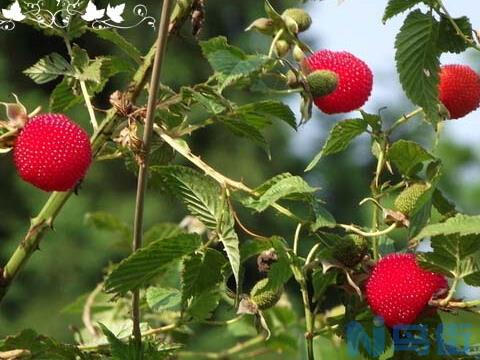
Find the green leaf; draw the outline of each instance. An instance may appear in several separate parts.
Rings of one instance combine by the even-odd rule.
[[[441,52],[460,53],[466,50],[470,45],[459,35],[449,19],[444,15],[442,15],[440,22],[439,38],[438,43],[438,47]],[[452,19],[456,24],[465,35],[470,38],[472,37],[473,30],[472,26],[468,17],[464,16],[463,17]]]
[[[431,216],[432,198],[436,186],[436,182],[432,182],[431,187],[420,196],[416,203],[413,211],[411,212],[409,222],[410,220],[410,224],[408,230],[408,237],[411,238],[418,234],[425,226],[429,221]]]
[[[177,309],[181,302],[182,297],[182,293],[177,289],[170,288],[150,287],[146,293],[146,297],[147,303],[152,310],[156,312],[161,312],[165,310]]]
[[[31,78],[35,83],[39,84],[43,84],[51,81],[62,75],[74,76],[74,70],[70,64],[60,55],[57,53],[53,53],[46,56],[41,59],[35,64],[29,68],[23,71],[23,73]]]
[[[322,269],[316,269],[312,275],[312,283],[314,292],[313,293],[313,299],[318,302],[322,300],[323,295],[328,287],[336,282],[337,275],[337,271],[329,271],[324,274]]]
[[[144,244],[147,245],[152,242],[157,241],[171,237],[177,236],[183,234],[184,232],[177,224],[173,223],[161,223],[153,226],[145,232],[144,237]]]
[[[270,156],[270,153],[267,142],[261,132],[254,126],[249,123],[250,119],[245,117],[241,119],[234,117],[224,116],[220,116],[216,118],[224,125],[234,134],[237,136],[246,138],[252,141],[264,149],[266,153]]]
[[[124,343],[119,339],[103,324],[99,323],[99,324],[111,347],[111,354],[112,360],[127,360],[140,359],[140,357],[137,357],[138,350],[130,344]]]
[[[283,198],[290,197],[297,195],[310,195],[319,189],[313,188],[309,185],[299,176],[290,176],[279,179],[274,183],[269,181],[272,185],[267,189],[264,192],[258,199],[253,199],[251,198],[244,202],[244,205],[258,212],[261,212],[265,210],[274,203]]]
[[[398,140],[392,145],[388,151],[388,158],[403,175],[410,176],[421,170],[421,167],[417,166],[425,161],[434,160],[434,156],[417,143],[406,140]]]
[[[120,220],[112,214],[107,212],[100,212],[87,213],[85,216],[85,224],[93,227],[99,230],[112,232],[116,232],[120,233],[126,237],[130,237],[131,233],[131,229],[127,224]]]
[[[382,125],[382,120],[380,116],[376,114],[371,114],[367,113],[362,110],[360,110],[363,120],[368,123],[368,124],[372,129],[375,133],[381,131]]]
[[[197,320],[204,320],[210,317],[212,312],[217,308],[220,300],[221,295],[218,289],[211,289],[211,290],[203,292],[198,296],[194,297],[188,307],[187,312]]]
[[[83,354],[73,345],[62,344],[51,338],[46,336],[39,335],[33,330],[28,329],[15,336],[10,336],[6,338],[2,344],[0,344],[0,351],[8,351],[22,349],[30,352],[30,356],[21,357],[27,359],[50,360],[78,360],[88,359],[87,355]]]
[[[213,249],[207,249],[204,254],[195,254],[185,260],[182,273],[182,294],[184,299],[197,296],[204,292],[216,287],[223,279],[222,273],[222,269],[226,262],[225,257],[219,252]]]
[[[480,216],[470,216],[462,214],[457,214],[457,215],[446,220],[445,222],[433,224],[427,226],[412,240],[420,240],[424,238],[442,235],[453,235],[457,234],[461,236],[470,235],[480,235]]]
[[[456,214],[457,213],[456,206],[455,204],[448,199],[446,197],[441,191],[437,188],[434,193],[432,199],[434,207],[438,210],[439,213],[446,217],[450,217]]]
[[[199,42],[203,53],[214,70],[220,78],[221,84],[221,89],[249,75],[262,69],[264,65],[272,61],[269,57],[261,54],[251,55],[246,55],[241,49],[228,45],[226,37],[216,37],[207,41]]]
[[[310,227],[311,231],[315,232],[321,228],[332,228],[336,227],[336,221],[332,214],[328,210],[323,207],[317,199],[313,199],[312,206],[315,218],[314,221]]]
[[[261,101],[262,102],[253,103],[241,106],[235,111],[240,114],[247,115],[247,117],[257,117],[260,123],[267,122],[265,123],[270,124],[273,120],[278,119],[283,121],[296,130],[296,119],[294,114],[290,107],[281,102],[271,100]],[[260,128],[264,126],[258,127]]]
[[[450,277],[469,280],[475,283],[480,270],[478,262],[478,257],[475,255],[479,249],[478,242],[478,236],[468,236],[450,235],[448,236],[436,236],[431,239],[432,252],[421,254],[420,258],[420,262],[422,266],[432,271],[440,272]]]
[[[391,18],[413,7],[423,1],[421,0],[389,0],[389,1],[385,10],[384,15],[382,20],[384,23]]]
[[[367,130],[367,122],[362,119],[350,119],[341,121],[336,124],[331,131],[322,149],[309,164],[305,170],[305,171],[309,171],[315,167],[322,157],[340,152],[346,149],[354,138],[360,135]]]
[[[72,88],[74,80],[69,77],[65,77],[55,88],[51,94],[50,99],[49,107],[50,111],[54,113],[58,112],[65,111],[82,102],[82,96],[76,95],[73,92]]]
[[[161,274],[170,263],[191,253],[200,247],[201,243],[201,238],[195,234],[184,234],[172,237],[155,241],[145,247],[138,250],[118,264],[106,279],[105,288],[107,292],[113,292],[122,295],[131,290],[137,289],[145,286],[156,277]]]
[[[95,29],[89,28],[89,30],[96,34],[100,38],[104,40],[108,41],[115,45],[138,64],[142,64],[142,55],[138,49],[115,30],[109,29]]]
[[[409,99],[414,103],[422,107],[428,118],[435,123],[439,120],[438,107],[439,60],[440,52],[438,51],[437,44],[439,33],[439,23],[431,14],[423,14],[419,9],[409,14],[399,32],[396,38],[395,46],[396,50],[396,64],[402,86]]]
[[[165,166],[161,167],[151,167],[152,176],[155,178],[172,193],[179,197],[186,205],[192,215],[197,217],[201,221],[210,229],[216,233],[223,245],[227,254],[235,278],[238,285],[240,260],[238,237],[234,229],[234,221],[233,214],[230,208],[222,190],[217,183],[208,177],[190,168],[179,166]]]

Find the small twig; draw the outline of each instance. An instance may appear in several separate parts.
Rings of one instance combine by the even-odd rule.
[[[96,297],[101,291],[103,286],[103,282],[98,284],[94,290],[90,293],[86,300],[83,310],[82,316],[82,320],[84,324],[86,329],[94,336],[98,336],[98,331],[96,327],[93,325],[91,313],[92,307],[94,304]]]
[[[398,127],[406,123],[411,119],[417,115],[423,112],[423,108],[418,108],[413,111],[407,114],[405,114],[401,117],[386,131],[386,135],[388,136]]]
[[[85,103],[90,117],[90,121],[95,132],[98,128],[98,124],[95,113],[87,87],[85,81],[81,80],[79,81],[83,97],[84,97]]]
[[[452,299],[457,287],[459,280],[459,279],[456,275],[451,286],[447,295],[445,298],[440,300],[440,305],[442,306],[446,306],[451,300]]]
[[[298,248],[299,238],[302,226],[302,225],[303,224],[299,223],[296,228],[294,236],[293,251],[296,256],[298,253]]]
[[[227,197],[227,201],[231,209],[234,218],[237,224],[246,234],[258,239],[263,240],[268,240],[269,238],[262,235],[260,235],[248,229],[241,221],[237,213],[233,207],[233,206],[229,197]]]
[[[353,232],[359,235],[366,237],[375,237],[384,235],[389,233],[395,229],[396,229],[397,225],[398,224],[394,223],[387,228],[383,230],[375,232],[365,232],[352,225],[338,224],[337,226],[342,228],[348,231]]]
[[[311,263],[316,253],[322,244],[321,243],[317,243],[312,247],[307,256],[305,263],[305,268]]]
[[[275,46],[277,42],[283,34],[284,30],[282,29],[280,30],[279,30],[273,39],[269,50],[268,57],[272,58],[273,57],[274,49],[275,51]]]

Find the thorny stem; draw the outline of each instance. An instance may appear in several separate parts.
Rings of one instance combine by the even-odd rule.
[[[413,111],[409,113],[404,115],[397,120],[386,132],[387,137],[388,136],[398,127],[406,123],[417,115],[422,113],[424,109],[420,108],[418,108]]]
[[[132,249],[134,253],[142,246],[144,203],[147,184],[149,161],[149,155],[153,130],[154,115],[156,106],[158,89],[160,84],[160,77],[163,61],[166,51],[166,45],[168,36],[169,18],[171,4],[171,0],[164,0],[162,8],[158,37],[156,43],[156,52],[152,72],[150,84],[146,118],[144,126],[143,145],[143,157],[139,169],[137,188],[135,211],[134,228]],[[137,344],[141,345],[142,337],[140,326],[140,300],[139,289],[133,291],[132,309],[133,329],[133,335]]]
[[[4,298],[8,291],[10,285],[19,272],[27,262],[35,250],[39,248],[40,242],[47,231],[52,229],[53,223],[59,213],[73,192],[73,190],[66,192],[54,192],[49,198],[37,216],[31,220],[31,225],[25,237],[20,243],[3,268],[0,277],[0,301]],[[92,152],[95,158],[97,157],[104,144],[108,141],[120,115],[114,108],[108,111],[106,116],[91,138]],[[124,95],[127,100],[131,102],[135,101],[145,85],[149,71],[152,65],[155,47],[153,47],[146,56],[143,63],[139,68],[134,76],[133,81],[128,90]]]

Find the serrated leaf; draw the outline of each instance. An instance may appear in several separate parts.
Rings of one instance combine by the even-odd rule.
[[[184,233],[184,232],[177,224],[173,223],[161,223],[153,226],[145,232],[144,237],[144,244],[146,245],[152,242],[180,235]]]
[[[431,14],[423,14],[420,10],[416,10],[408,15],[397,36],[395,42],[397,71],[399,74],[401,84],[408,98],[414,103],[422,107],[428,118],[435,123],[439,120],[438,107],[439,60],[440,52],[438,51],[437,44],[439,33],[439,23]]]
[[[146,298],[148,306],[155,312],[161,312],[165,310],[176,309],[180,305],[182,297],[182,293],[177,289],[171,288],[149,287],[146,293]]]
[[[288,105],[286,105],[281,102],[269,100],[261,101],[262,102],[253,103],[241,106],[236,110],[237,113],[242,114],[247,114],[250,116],[257,116],[259,120],[268,121],[267,124],[271,123],[272,120],[279,119],[286,123],[294,129],[296,129],[296,120],[295,115]],[[260,129],[265,126],[259,126]]]
[[[422,2],[422,0],[389,0],[389,1],[385,10],[382,21],[385,23],[386,21],[395,16],[402,13],[407,10]]]
[[[254,72],[258,71],[266,64],[272,60],[268,57],[261,54],[249,55],[245,54],[242,50],[236,47],[229,45],[225,37],[217,37],[206,41],[200,42],[203,54],[207,59],[215,72],[220,76],[220,80],[222,84],[221,89],[232,84],[236,81]]]
[[[50,99],[49,106],[50,112],[55,113],[65,111],[82,102],[82,97],[74,94],[72,88],[74,79],[68,77],[64,77],[64,78],[55,88],[51,94]]]
[[[23,71],[23,73],[31,78],[35,83],[39,84],[43,84],[51,81],[55,79],[59,76],[64,75],[74,76],[74,70],[70,64],[62,56],[57,53],[53,53],[46,56],[41,59],[35,64],[29,68]]]
[[[187,312],[197,320],[204,320],[210,317],[212,312],[217,308],[220,300],[221,295],[218,289],[211,289],[211,290],[203,292],[198,296],[194,297],[188,307]]]
[[[403,175],[410,176],[422,169],[416,166],[428,160],[433,160],[436,158],[416,142],[405,140],[399,140],[392,144],[388,151],[388,158]]]
[[[420,240],[424,238],[442,235],[452,235],[457,234],[461,236],[470,235],[480,235],[480,216],[470,216],[462,214],[457,214],[457,215],[446,220],[445,222],[433,224],[427,226],[412,240]]]
[[[317,199],[313,199],[312,203],[312,207],[315,218],[313,223],[311,224],[310,229],[314,232],[322,228],[334,228],[336,225],[336,221],[332,214],[328,210],[323,207]]]
[[[213,249],[207,249],[204,254],[196,254],[185,260],[182,273],[182,294],[184,299],[186,299],[200,295],[203,291],[209,291],[223,280],[222,269],[226,262],[225,257],[219,252]]]
[[[113,360],[131,360],[141,358],[137,355],[139,350],[130,344],[128,344],[123,342],[119,339],[104,325],[100,323],[100,326],[110,345],[111,349],[111,356]]]
[[[362,110],[360,110],[360,112],[364,121],[367,122],[374,132],[378,132],[381,131],[382,125],[382,120],[380,116],[376,114],[369,114]]]
[[[466,50],[470,45],[459,35],[449,19],[446,16],[442,15],[440,22],[439,36],[438,43],[438,47],[441,52],[460,53]],[[472,26],[468,17],[464,16],[463,17],[457,18],[452,19],[460,29],[467,37],[471,38],[473,30]]]
[[[89,30],[96,34],[100,38],[104,40],[108,41],[115,45],[121,50],[138,64],[142,64],[142,55],[138,49],[115,30],[111,29],[95,29],[89,28]]]
[[[322,149],[309,164],[305,170],[305,171],[309,171],[315,167],[322,157],[337,153],[346,149],[353,139],[365,132],[367,128],[367,123],[362,119],[348,119],[337,123],[330,132],[325,144]]]
[[[29,351],[31,353],[26,358],[42,360],[73,360],[77,359],[81,360],[88,359],[87,355],[83,354],[73,345],[62,344],[51,338],[46,336],[39,335],[33,330],[28,329],[15,336],[10,336],[6,338],[2,344],[0,344],[0,351],[9,351],[21,349]]]
[[[309,195],[318,190],[308,185],[300,176],[291,176],[278,179],[267,189],[263,193],[258,199],[253,199],[251,198],[244,202],[244,205],[258,212],[261,212],[265,210],[274,203],[283,198],[290,197],[297,195]]]
[[[323,273],[322,269],[316,269],[312,274],[313,296],[314,301],[321,301],[326,290],[330,285],[335,283],[338,272],[334,271],[328,271],[325,273]]]
[[[261,147],[267,154],[270,158],[270,152],[267,141],[260,131],[256,127],[241,119],[234,117],[220,116],[216,118],[224,125],[234,134],[237,136],[246,138],[252,141]]]
[[[462,236],[456,235],[442,236],[434,236],[431,241],[433,252],[421,254],[420,258],[420,262],[422,266],[432,271],[440,272],[450,277],[461,279],[465,278],[470,281],[475,282],[477,274],[480,270],[477,257],[473,255],[479,251],[478,240],[478,236]]]
[[[184,234],[172,237],[155,241],[145,247],[138,250],[118,264],[106,279],[105,288],[107,292],[116,293],[122,295],[131,290],[137,289],[146,285],[157,276],[163,272],[167,265],[176,260],[180,259],[196,250],[201,244],[201,238],[195,234]]]
[[[444,216],[449,217],[453,216],[457,213],[456,206],[453,202],[452,202],[437,188],[434,193],[432,199],[434,207],[436,208],[438,212]]]
[[[153,177],[160,181],[160,183],[181,199],[186,205],[192,215],[197,217],[202,222],[210,229],[215,232],[225,248],[235,278],[238,285],[240,260],[238,237],[234,229],[234,220],[232,212],[227,202],[219,185],[209,178],[190,168],[179,166],[165,166],[161,167],[152,167],[151,172]]]

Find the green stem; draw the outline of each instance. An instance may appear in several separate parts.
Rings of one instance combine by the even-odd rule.
[[[444,13],[444,14],[452,25],[455,30],[460,37],[467,43],[467,45],[473,48],[478,51],[480,51],[480,47],[475,41],[475,40],[469,37],[465,34],[463,32],[448,11],[441,0],[438,0],[438,3],[441,9]]]
[[[280,30],[279,30],[273,39],[269,50],[268,57],[272,58],[275,49],[275,45],[280,38],[283,34],[284,30],[282,29]]]
[[[387,136],[391,135],[394,130],[400,126],[401,126],[409,121],[417,115],[422,113],[424,109],[420,108],[418,108],[413,111],[409,113],[404,115],[397,120],[386,132]]]
[[[56,192],[51,195],[38,215],[32,219],[31,225],[25,237],[20,243],[3,268],[0,280],[0,301],[5,297],[12,282],[31,256],[38,248],[41,240],[47,231],[52,228],[54,222],[57,216],[73,192],[73,190],[66,192]],[[110,137],[113,130],[121,114],[118,114],[116,109],[111,109],[91,138],[93,156],[97,157],[103,146]],[[135,101],[142,90],[146,82],[149,70],[153,62],[155,51],[154,46],[145,58],[143,63],[137,71],[128,90],[124,95],[127,100],[131,102]]]
[[[297,255],[298,253],[298,246],[300,234],[302,228],[302,224],[300,223],[299,223],[296,228],[294,237],[293,250],[294,254]]]
[[[163,61],[166,51],[166,46],[168,35],[169,17],[172,0],[164,0],[161,13],[160,24],[156,46],[156,50],[150,84],[146,118],[145,120],[143,140],[143,157],[139,169],[137,188],[133,238],[132,249],[133,253],[142,247],[143,225],[145,196],[147,184],[149,161],[149,156],[153,131],[153,125],[156,106],[158,89],[160,84],[160,77]],[[133,292],[132,308],[133,334],[136,343],[141,345],[142,339],[142,335],[140,327],[140,297],[138,289]]]

